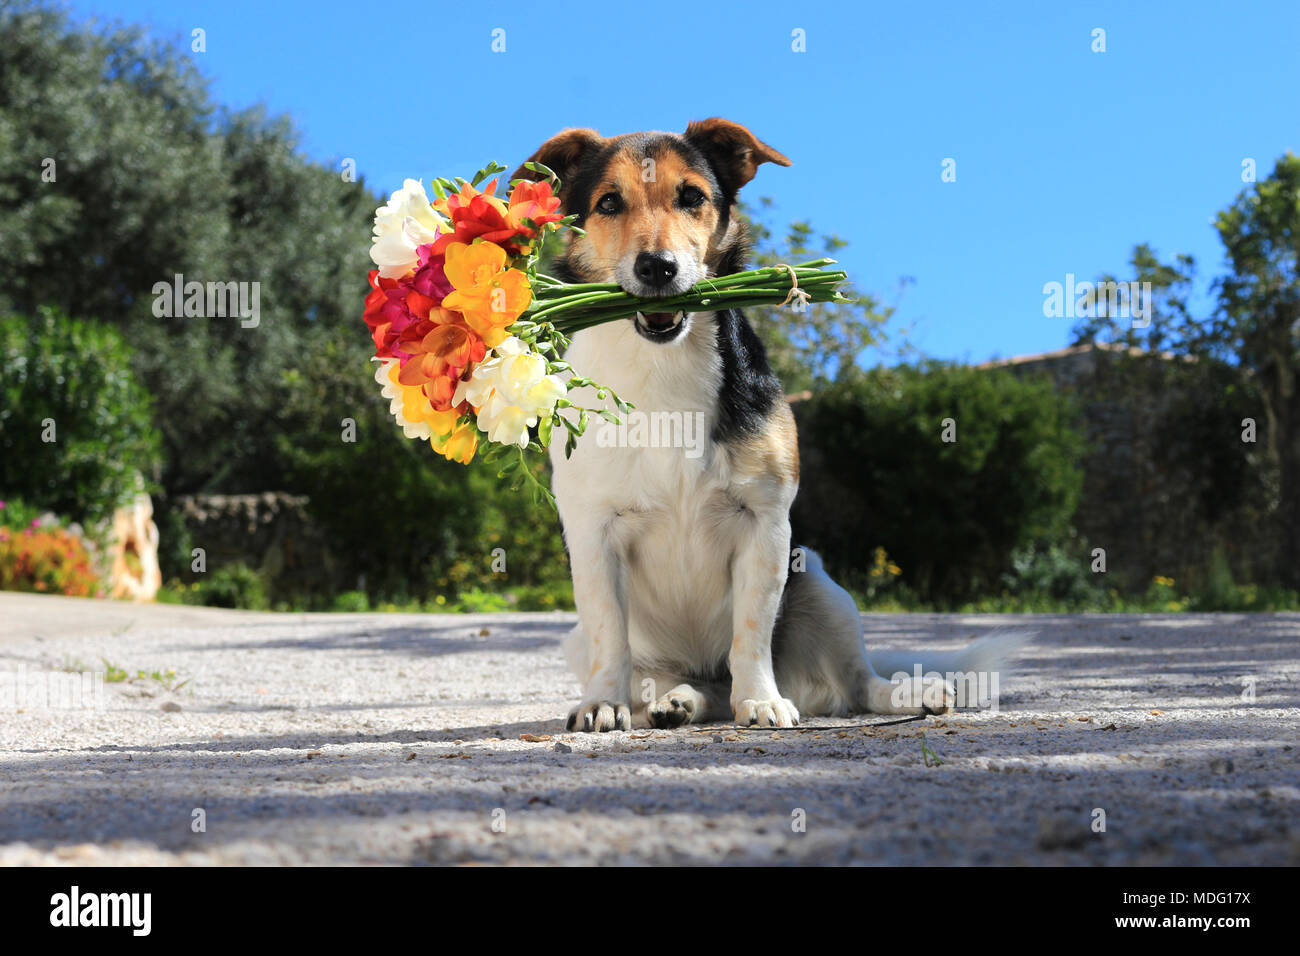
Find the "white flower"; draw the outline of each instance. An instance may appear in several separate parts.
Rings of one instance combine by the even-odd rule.
[[[451,231],[449,226],[432,208],[421,181],[406,178],[403,188],[394,192],[387,203],[376,210],[370,256],[377,266],[382,277],[399,278],[415,268],[418,263],[417,247],[421,245],[433,242],[439,229],[444,233]]]
[[[511,335],[495,347],[492,355],[477,365],[469,378],[459,383],[452,400],[454,406],[465,400],[478,410],[477,425],[493,442],[528,446],[528,429],[553,412],[555,403],[568,392],[565,383],[558,375],[546,373],[546,360],[540,354],[529,351],[527,344]]]
[[[394,378],[393,370],[400,363],[397,358],[377,360],[380,364],[375,374],[375,379],[382,387],[381,394],[390,400],[390,412],[402,428],[404,435],[408,438],[429,439],[432,435],[432,430],[427,422],[413,423],[406,419],[403,413],[404,404],[401,392]]]

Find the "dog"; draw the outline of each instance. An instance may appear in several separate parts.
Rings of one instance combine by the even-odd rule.
[[[658,412],[704,423],[701,447],[692,456],[679,447],[630,447],[601,440],[601,427],[587,429],[569,458],[560,441],[552,442],[553,488],[568,550],[579,623],[565,640],[565,653],[584,693],[568,716],[567,729],[598,732],[732,720],[742,725],[792,727],[805,715],[945,713],[958,704],[957,687],[942,675],[994,669],[1028,638],[1024,635],[992,635],[949,655],[867,654],[855,600],[827,575],[815,551],[791,548],[789,513],[800,480],[795,420],[759,339],[739,310],[694,313],[646,312],[577,332],[564,358],[575,368],[636,406],[633,415]],[[789,167],[791,161],[738,123],[713,118],[689,123],[684,133],[642,132],[607,138],[590,129],[566,129],[542,144],[530,158],[558,175],[563,212],[581,226],[552,270],[565,281],[615,283],[634,296],[652,298],[681,294],[703,278],[742,271],[750,247],[745,227],[736,214],[737,195],[764,162]],[[576,405],[602,406],[593,386],[570,391]],[[511,178],[540,179],[542,175],[522,165]],[[881,674],[909,674],[895,681]]]

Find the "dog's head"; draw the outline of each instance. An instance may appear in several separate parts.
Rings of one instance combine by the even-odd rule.
[[[528,160],[548,167],[560,177],[563,213],[576,215],[585,235],[573,237],[564,261],[568,274],[581,282],[617,282],[626,292],[643,298],[679,295],[707,276],[739,271],[747,250],[744,231],[731,214],[739,189],[751,180],[760,164],[768,161],[789,167],[790,161],[739,124],[716,118],[689,123],[685,133],[641,132],[606,139],[590,129],[567,129],[548,140]],[[640,334],[653,341],[667,343],[679,337],[686,326],[682,312],[640,313],[633,319]],[[511,177],[537,179],[542,177],[522,166]]]

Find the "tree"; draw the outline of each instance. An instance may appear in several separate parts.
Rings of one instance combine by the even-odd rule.
[[[1218,281],[1218,311],[1195,346],[1210,354],[1230,354],[1256,377],[1264,404],[1268,450],[1279,471],[1277,519],[1284,584],[1300,588],[1300,329],[1300,158],[1289,152],[1277,161],[1271,176],[1242,191],[1232,205],[1218,214],[1214,223],[1227,252],[1231,273]]]
[[[365,292],[370,216],[378,201],[368,188],[300,155],[296,129],[285,117],[268,118],[259,108],[232,114],[212,104],[207,82],[175,45],[148,38],[140,28],[74,28],[62,13],[37,5],[19,4],[0,13],[0,189],[0,308],[27,315],[43,304],[117,327],[134,345],[134,370],[156,398],[157,420],[166,453],[162,485],[168,493],[261,491],[283,487],[286,461],[279,453],[279,411],[289,399],[285,372],[300,365],[313,328],[354,328]],[[157,284],[170,285],[178,273],[187,281],[256,284],[260,314],[256,327],[244,328],[236,317],[159,317],[154,311]],[[358,335],[355,354],[364,369],[365,338]]]
[[[1097,296],[1091,313],[1082,315],[1072,331],[1073,345],[1100,343],[1157,352],[1170,348],[1186,350],[1198,334],[1196,321],[1189,312],[1189,302],[1196,274],[1196,262],[1190,255],[1178,254],[1170,262],[1163,262],[1150,244],[1143,243],[1134,247],[1129,260],[1132,271],[1132,279],[1121,279],[1106,273],[1097,280],[1097,286],[1114,284],[1119,288],[1118,311],[1111,310],[1112,300],[1106,295]],[[1134,312],[1144,306],[1131,295],[1134,282],[1150,290],[1149,314],[1139,317]]]
[[[1289,587],[1300,588],[1300,159],[1289,152],[1278,160],[1271,175],[1242,191],[1231,205],[1217,214],[1215,225],[1226,252],[1230,271],[1213,282],[1218,305],[1209,317],[1196,317],[1187,306],[1196,268],[1191,257],[1181,255],[1164,264],[1147,244],[1136,246],[1131,260],[1135,280],[1151,282],[1153,306],[1150,325],[1144,330],[1105,312],[1086,319],[1075,328],[1076,343],[1101,341],[1158,351],[1165,347],[1180,356],[1232,365],[1240,374],[1220,405],[1240,409],[1243,395],[1256,396],[1264,412],[1257,431],[1266,444],[1268,460],[1276,474],[1276,504],[1273,509],[1279,579]],[[1241,414],[1230,428],[1220,429],[1217,446],[1204,449],[1207,460],[1222,461],[1224,447],[1238,460],[1250,459],[1253,448],[1240,440]]]
[[[98,523],[111,517],[115,508],[128,503],[135,494],[151,486],[160,463],[158,435],[153,427],[149,397],[131,371],[130,350],[118,331],[100,325],[74,320],[43,307],[36,316],[0,318],[0,490],[25,502],[80,522]]]

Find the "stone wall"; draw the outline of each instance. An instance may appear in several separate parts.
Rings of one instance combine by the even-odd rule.
[[[1261,445],[1241,441],[1241,419],[1263,416],[1250,379],[1231,366],[1099,344],[987,363],[983,367],[1006,367],[1022,375],[1047,375],[1077,402],[1090,449],[1084,462],[1085,484],[1074,525],[1089,546],[1106,548],[1108,573],[1125,590],[1143,590],[1157,574],[1193,587],[1204,587],[1215,563],[1229,568],[1238,581],[1268,582],[1275,574],[1274,544],[1267,529],[1269,470]]]
[[[331,593],[339,584],[337,563],[329,549],[326,536],[307,511],[308,498],[280,492],[267,492],[259,494],[229,495],[212,494],[185,496],[173,501],[173,527],[179,526],[189,549],[202,549],[208,573],[226,564],[243,563],[264,574],[273,594]],[[188,565],[179,573],[183,582],[199,579]]]

